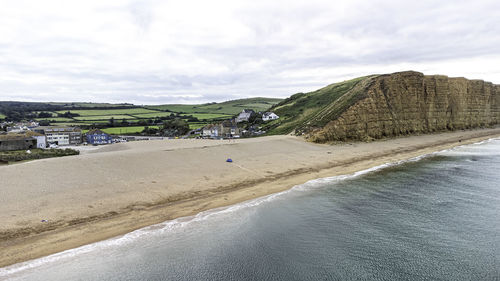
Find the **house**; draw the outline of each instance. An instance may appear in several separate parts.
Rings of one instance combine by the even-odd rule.
[[[250,118],[254,115],[255,115],[255,111],[254,111],[251,109],[244,109],[236,118],[236,123],[244,122],[248,122]]]
[[[279,118],[280,117],[273,112],[266,112],[262,114],[262,120],[265,121],[275,120]]]
[[[44,126],[40,126],[32,130],[38,133],[43,134],[47,137],[47,141],[49,144],[66,145],[76,145],[82,143],[82,136],[81,129],[76,127],[62,127]]]
[[[36,148],[44,149],[47,148],[47,139],[45,135],[31,131],[28,131],[24,134],[28,137],[31,137],[35,139],[36,139]]]
[[[0,135],[0,151],[22,150],[26,150],[36,148],[37,144],[35,138],[27,136],[24,134],[4,134]]]
[[[239,137],[240,133],[240,129],[238,128],[236,123],[235,120],[226,120],[218,124],[211,124],[204,127],[203,126],[202,133],[202,137],[205,138],[224,138]]]
[[[237,121],[233,120],[226,120],[219,124],[220,129],[219,130],[219,135],[226,138],[239,137],[240,133],[240,129],[237,126]]]
[[[202,134],[201,134],[203,138],[218,138],[219,136],[219,131],[220,127],[216,125],[212,124],[211,124],[202,128]]]
[[[22,133],[29,130],[27,126],[20,124],[22,125],[17,125],[11,126],[6,128],[8,133]]]
[[[88,144],[96,144],[94,145],[103,144],[109,144],[113,142],[112,138],[109,134],[105,133],[98,129],[95,129],[88,131],[85,136],[86,140]]]
[[[21,123],[17,123],[7,127],[7,132],[14,133],[23,133],[27,131],[29,131],[39,126],[39,123],[37,122],[23,122]]]

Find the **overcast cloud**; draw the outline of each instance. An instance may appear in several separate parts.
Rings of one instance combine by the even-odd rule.
[[[139,104],[178,103],[198,103],[256,96],[285,97],[295,93],[313,90],[334,82],[369,74],[413,70],[431,74],[445,74],[500,83],[500,1],[268,1],[202,1],[157,1],[153,0],[135,1],[86,0],[82,1],[0,0],[0,100],[53,101],[129,102]]]

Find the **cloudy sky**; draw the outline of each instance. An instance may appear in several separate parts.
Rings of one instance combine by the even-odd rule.
[[[334,82],[369,74],[413,70],[431,74],[442,74],[482,79],[500,84],[500,1],[400,1],[318,1],[314,0],[294,1],[181,0],[105,1],[0,0],[0,100],[53,101],[129,102],[139,104],[180,103],[198,103],[256,96],[285,97],[295,93],[313,90]]]

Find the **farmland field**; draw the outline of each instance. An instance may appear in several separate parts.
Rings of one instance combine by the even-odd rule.
[[[145,127],[146,126],[135,126],[131,127],[115,127],[103,129],[100,130],[108,134],[118,135],[123,134],[130,134],[139,133],[143,131]],[[150,128],[160,128],[157,126],[147,126]],[[88,130],[82,130],[82,133],[84,133],[88,132]]]
[[[51,117],[47,118],[36,118],[37,121],[41,121],[44,120],[48,121],[63,122],[70,122],[74,121],[74,120],[70,118],[60,117]]]
[[[106,109],[98,110],[100,109],[88,110],[70,110],[71,113],[75,113],[80,115],[81,116],[97,116],[110,115],[138,114],[154,113],[158,111],[142,108],[131,108],[129,109]],[[64,110],[62,111],[57,111],[57,113],[59,113],[63,114],[69,110]]]
[[[102,120],[108,120],[112,118],[116,119],[115,120],[115,121],[119,121],[123,119],[135,119],[135,117],[128,115],[102,115],[98,116],[84,116],[74,117],[75,120],[87,121]]]
[[[232,115],[223,114],[205,113],[194,113],[192,114],[188,114],[191,115],[199,119],[199,120],[218,119],[228,119],[232,117]]]
[[[139,118],[147,118],[164,117],[169,116],[174,113],[170,112],[163,112],[157,111],[153,113],[134,114],[133,115],[134,117]],[[175,116],[175,113],[174,114]]]
[[[189,123],[189,127],[191,130],[201,128],[205,126],[206,125],[208,124],[204,123]]]
[[[273,105],[281,101],[281,99],[267,98],[250,98],[248,99],[243,99],[235,100],[219,103],[213,103],[193,105],[177,104],[172,104],[152,106],[146,106],[146,108],[158,110],[169,110],[175,112],[180,112],[184,114],[201,113],[216,113],[221,114],[234,115],[240,112],[244,109],[252,109],[256,111],[265,111]]]
[[[79,126],[85,129],[93,127],[98,127],[111,134],[131,134],[140,132],[144,129],[144,125],[154,123],[158,124],[161,121],[150,122],[149,120],[160,118],[163,120],[170,119],[174,116],[188,121],[190,129],[196,129],[210,123],[217,123],[222,120],[229,119],[236,115],[244,109],[252,109],[256,111],[265,111],[273,105],[281,101],[281,99],[263,98],[249,98],[216,103],[210,103],[193,105],[185,104],[168,104],[162,105],[140,106],[129,104],[90,103],[80,102],[75,103],[67,102],[45,103],[32,103],[8,102],[0,103],[3,107],[11,109],[14,105],[22,113],[26,115],[25,119],[30,118],[34,118],[34,120],[48,122],[53,126]],[[114,119],[114,125],[123,127],[112,127],[108,128],[111,117]],[[31,116],[46,116],[47,113],[53,116],[46,118],[35,118]],[[71,115],[61,116],[68,112],[79,115],[71,118]],[[5,112],[0,112],[0,120],[5,117]],[[187,116],[193,116],[199,120],[192,120]],[[126,123],[120,124],[125,119]],[[151,128],[158,128],[152,125]]]
[[[132,104],[120,103],[121,104],[101,103],[81,102],[72,103],[62,102],[51,102],[47,104],[63,106],[68,108],[75,107],[80,107],[97,108],[101,108],[106,107],[104,108],[115,107],[128,107],[134,108],[138,107]]]

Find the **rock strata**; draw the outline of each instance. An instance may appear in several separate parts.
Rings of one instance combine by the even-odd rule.
[[[365,83],[362,98],[345,110],[335,119],[328,122],[324,127],[311,130],[308,135],[312,141],[319,142],[373,139],[403,135],[429,133],[440,131],[478,128],[498,125],[500,121],[500,86],[480,80],[470,80],[463,78],[451,78],[439,75],[427,76],[418,72],[409,71],[371,77],[369,83]]]

